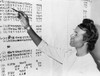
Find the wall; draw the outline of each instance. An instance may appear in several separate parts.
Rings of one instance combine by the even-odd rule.
[[[91,11],[91,17],[95,22],[96,24],[100,25],[100,0],[92,0]]]

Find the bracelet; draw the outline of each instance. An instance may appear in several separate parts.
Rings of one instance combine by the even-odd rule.
[[[30,30],[30,27],[25,28],[28,30],[26,31]]]

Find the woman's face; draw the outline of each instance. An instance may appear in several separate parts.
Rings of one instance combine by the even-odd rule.
[[[70,40],[70,44],[71,46],[76,48],[80,48],[84,45],[85,41],[83,41],[83,35],[87,32],[83,30],[78,27],[76,27],[73,34],[71,36]]]

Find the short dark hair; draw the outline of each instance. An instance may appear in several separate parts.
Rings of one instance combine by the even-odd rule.
[[[87,32],[83,35],[83,41],[89,42],[86,44],[88,45],[87,49],[89,52],[93,50],[94,50],[95,46],[95,44],[99,36],[97,29],[95,26],[94,21],[90,19],[83,19],[83,22],[77,26],[79,27],[79,28]]]

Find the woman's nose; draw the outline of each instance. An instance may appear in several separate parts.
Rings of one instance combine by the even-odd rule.
[[[71,33],[70,38],[74,38],[74,36],[76,35],[72,34]]]

